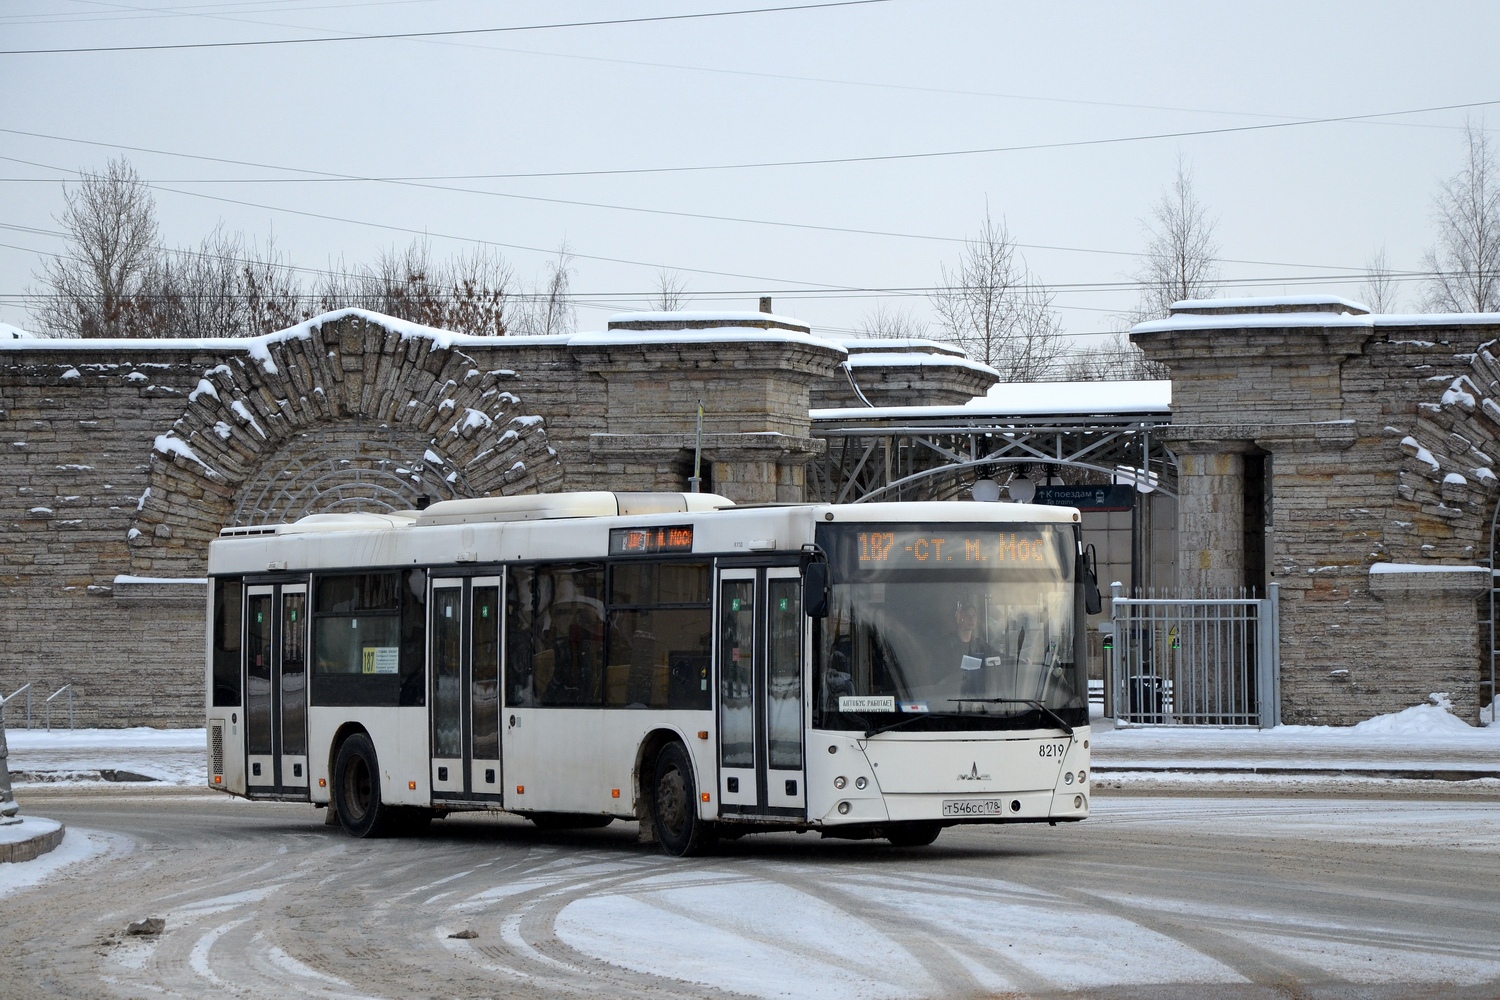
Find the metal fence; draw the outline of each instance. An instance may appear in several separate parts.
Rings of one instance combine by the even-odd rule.
[[[1112,650],[1106,661],[1110,671],[1105,684],[1105,714],[1131,724],[1273,727],[1280,723],[1278,584],[1272,582],[1266,599],[1217,593],[1196,597],[1124,597],[1121,584],[1112,585]]]

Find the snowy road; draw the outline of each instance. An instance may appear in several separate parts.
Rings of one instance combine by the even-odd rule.
[[[517,819],[440,821],[423,841],[355,841],[321,825],[321,811],[182,793],[149,795],[118,789],[33,791],[25,809],[67,822],[72,860],[35,887],[15,886],[0,901],[0,955],[6,956],[7,996],[573,997],[584,993],[609,996],[1026,997],[1320,997],[1493,996],[1500,992],[1500,805],[1485,801],[1100,796],[1094,818],[1081,826],[948,829],[932,848],[912,850],[784,835],[746,838],[703,860],[673,861],[634,845],[631,825],[577,834],[541,834]],[[126,924],[149,915],[167,919],[160,938],[126,937]]]

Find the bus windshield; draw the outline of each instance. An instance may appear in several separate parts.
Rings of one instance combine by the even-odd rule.
[[[817,622],[814,656],[814,727],[839,730],[884,728],[898,722],[903,730],[1055,728],[1057,720],[1072,725],[1088,724],[1087,686],[1077,634],[1076,545],[1071,525],[994,523],[979,525],[831,525],[820,528],[819,543],[830,559],[833,582],[828,617]]]

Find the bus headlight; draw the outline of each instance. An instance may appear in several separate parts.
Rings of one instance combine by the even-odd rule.
[[[1076,795],[1074,799],[1074,805],[1075,809],[1079,809],[1083,808],[1084,802],[1084,798],[1080,795]]]
[[[1079,783],[1085,782],[1087,777],[1087,770],[1080,770],[1078,773],[1078,779]]]
[[[849,802],[845,801],[838,803],[837,810],[841,815],[846,815],[850,812],[851,806]]]
[[[836,789],[843,789],[847,783],[847,779],[843,776],[838,776],[834,779],[833,783]]]
[[[862,790],[866,788],[868,783],[867,779],[862,776],[856,779],[855,784],[856,789]]]
[[[1072,784],[1075,780],[1072,772],[1066,772],[1064,776],[1064,780],[1066,784]]]

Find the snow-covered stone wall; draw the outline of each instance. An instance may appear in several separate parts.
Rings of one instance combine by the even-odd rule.
[[[1477,722],[1482,668],[1488,677],[1488,575],[1491,520],[1500,497],[1491,456],[1500,453],[1500,371],[1491,344],[1500,333],[1500,316],[1372,316],[1354,302],[1301,299],[1179,304],[1171,318],[1135,327],[1133,341],[1172,369],[1174,411],[1169,444],[1182,456],[1178,530],[1180,582],[1187,586],[1226,587],[1282,585],[1282,717],[1286,722],[1348,724],[1424,702],[1433,691],[1450,692],[1457,715]],[[1246,470],[1263,470],[1263,483],[1252,480]]]

